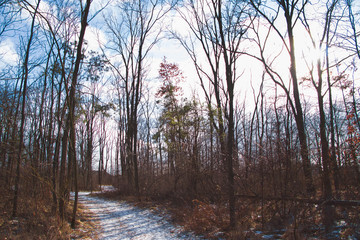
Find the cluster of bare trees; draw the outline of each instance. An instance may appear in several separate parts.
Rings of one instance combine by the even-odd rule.
[[[53,209],[63,220],[71,189],[76,193],[71,225],[75,226],[78,188],[92,190],[102,183],[103,172],[113,175],[113,182],[122,192],[136,195],[140,200],[142,196],[188,200],[197,199],[226,206],[230,228],[234,229],[240,221],[241,199],[255,201],[260,209],[262,226],[276,215],[287,225],[296,216],[298,203],[320,204],[325,228],[329,232],[337,217],[337,208],[359,203],[346,201],[359,198],[360,171],[359,166],[360,123],[358,113],[359,87],[357,83],[360,55],[358,43],[359,7],[351,0],[296,1],[256,1],[209,0],[187,1],[134,0],[93,3],[95,11],[90,9],[91,1],[26,1],[4,0],[0,2],[1,12],[0,46],[14,48],[17,60],[11,61],[11,55],[1,52],[0,125],[1,184],[12,193],[12,216],[17,216],[17,204],[26,188],[31,189],[34,198],[52,193]],[[164,59],[159,67],[151,64],[152,50],[165,38],[177,42],[194,66],[194,76],[185,77],[180,65]],[[201,91],[186,98],[182,83],[187,80],[198,83]],[[88,26],[99,30],[98,39],[88,39],[85,31]],[[247,91],[247,99],[242,103],[242,87],[251,81],[255,87]],[[318,208],[308,207],[302,214],[309,216]],[[87,48],[95,42],[99,44],[97,51]],[[151,68],[159,69],[157,77],[151,76]],[[94,180],[94,169],[98,170],[98,178]],[[181,29],[173,22],[181,22]]]
[[[73,183],[72,177],[77,183],[76,122],[76,97],[78,90],[78,80],[84,52],[82,49],[91,1],[78,5],[80,11],[71,7],[71,2],[56,2],[48,12],[44,12],[40,7],[43,3],[39,0],[34,5],[26,1],[2,1],[3,19],[7,20],[10,15],[15,19],[3,28],[4,35],[20,34],[18,66],[11,66],[17,70],[11,71],[10,65],[3,65],[2,94],[3,99],[2,124],[1,138],[2,150],[2,168],[4,179],[8,186],[13,189],[13,205],[12,216],[16,217],[18,213],[18,200],[21,193],[27,187],[32,189],[34,197],[38,197],[39,192],[47,195],[47,191],[40,191],[45,187],[53,193],[53,199],[54,211],[58,212],[62,220],[65,218],[64,214],[69,196],[70,187]],[[72,223],[74,227],[77,207],[77,192],[76,192]],[[32,178],[32,185],[26,186],[27,179],[21,179],[24,174]],[[25,31],[27,35],[20,35],[21,31]],[[1,57],[7,60],[6,54]]]

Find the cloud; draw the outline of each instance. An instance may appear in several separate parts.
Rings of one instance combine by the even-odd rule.
[[[15,49],[14,42],[9,39],[5,39],[7,40],[1,42],[0,45],[0,65],[16,65],[19,60],[19,56],[16,52]]]
[[[106,37],[103,31],[100,29],[96,27],[89,25],[85,33],[85,38],[87,42],[87,50],[90,51],[96,51],[100,52],[100,44],[103,44],[107,42]]]

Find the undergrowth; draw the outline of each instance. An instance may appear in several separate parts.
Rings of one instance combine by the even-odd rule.
[[[70,229],[70,218],[72,210],[71,204],[68,205],[66,211],[66,221],[62,223],[61,222],[57,214],[53,212],[51,193],[45,186],[40,186],[35,192],[33,188],[28,188],[26,185],[27,181],[24,181],[20,187],[20,194],[18,200],[18,210],[15,218],[12,217],[13,197],[13,190],[5,187],[5,184],[0,184],[0,239],[42,239],[46,240],[65,239],[97,239],[97,230],[93,221],[91,221],[91,213],[80,205],[78,209],[78,212],[76,224],[76,229]]]
[[[183,226],[185,230],[192,232],[207,239],[264,239],[264,237],[270,239],[358,239],[359,235],[359,222],[360,216],[358,211],[358,207],[346,208],[347,209],[338,208],[336,212],[336,219],[345,219],[335,223],[334,230],[331,235],[326,235],[322,223],[322,208],[313,204],[281,201],[257,201],[246,199],[242,199],[237,202],[236,218],[237,220],[235,229],[229,229],[229,217],[227,205],[226,201],[212,203],[202,199],[184,200],[184,198],[170,198],[166,199],[146,196],[138,197],[117,191],[100,193],[100,195],[106,198],[130,202],[138,207],[149,209],[155,213],[164,216],[168,216],[170,222]],[[344,218],[344,214],[348,215]]]

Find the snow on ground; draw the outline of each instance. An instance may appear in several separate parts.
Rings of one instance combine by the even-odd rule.
[[[90,196],[90,192],[79,192],[79,202],[86,207],[95,215],[94,220],[100,223],[102,230],[99,235],[99,239],[106,239],[133,240],[137,239],[146,240],[154,239],[158,240],[179,239],[202,239],[200,238],[185,232],[181,227],[173,225],[166,220],[165,217],[153,214],[149,209],[142,209],[122,201],[123,202],[105,199],[94,196]]]

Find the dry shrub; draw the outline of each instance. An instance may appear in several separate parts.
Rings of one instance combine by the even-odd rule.
[[[19,189],[17,217],[12,219],[13,197],[14,193],[12,187],[6,186],[5,182],[0,182],[0,239],[44,239],[48,240],[57,239],[95,239],[94,228],[88,222],[90,214],[83,214],[83,211],[79,210],[77,225],[79,228],[75,230],[71,229],[68,222],[62,224],[59,218],[52,210],[53,203],[52,198],[50,181],[45,178],[41,178],[37,175],[34,176],[29,167],[23,166],[21,174],[21,179]],[[72,208],[69,204],[67,207],[66,217],[71,216]]]
[[[224,213],[221,213],[218,208],[214,205],[200,201],[196,199],[192,201],[193,205],[192,211],[188,213],[188,214],[185,218],[186,222],[185,223],[185,228],[189,230],[193,231],[198,234],[202,234],[206,236],[211,238],[216,236],[226,224],[226,220],[227,218]]]
[[[18,214],[16,218],[11,218],[12,202],[10,205],[10,209],[1,209],[1,214],[2,223],[0,227],[0,239],[63,239],[67,234],[69,228],[65,226],[59,228],[59,221],[51,212],[51,207],[49,199],[42,198],[36,199],[32,196],[27,194],[24,192],[19,196],[18,205]]]

